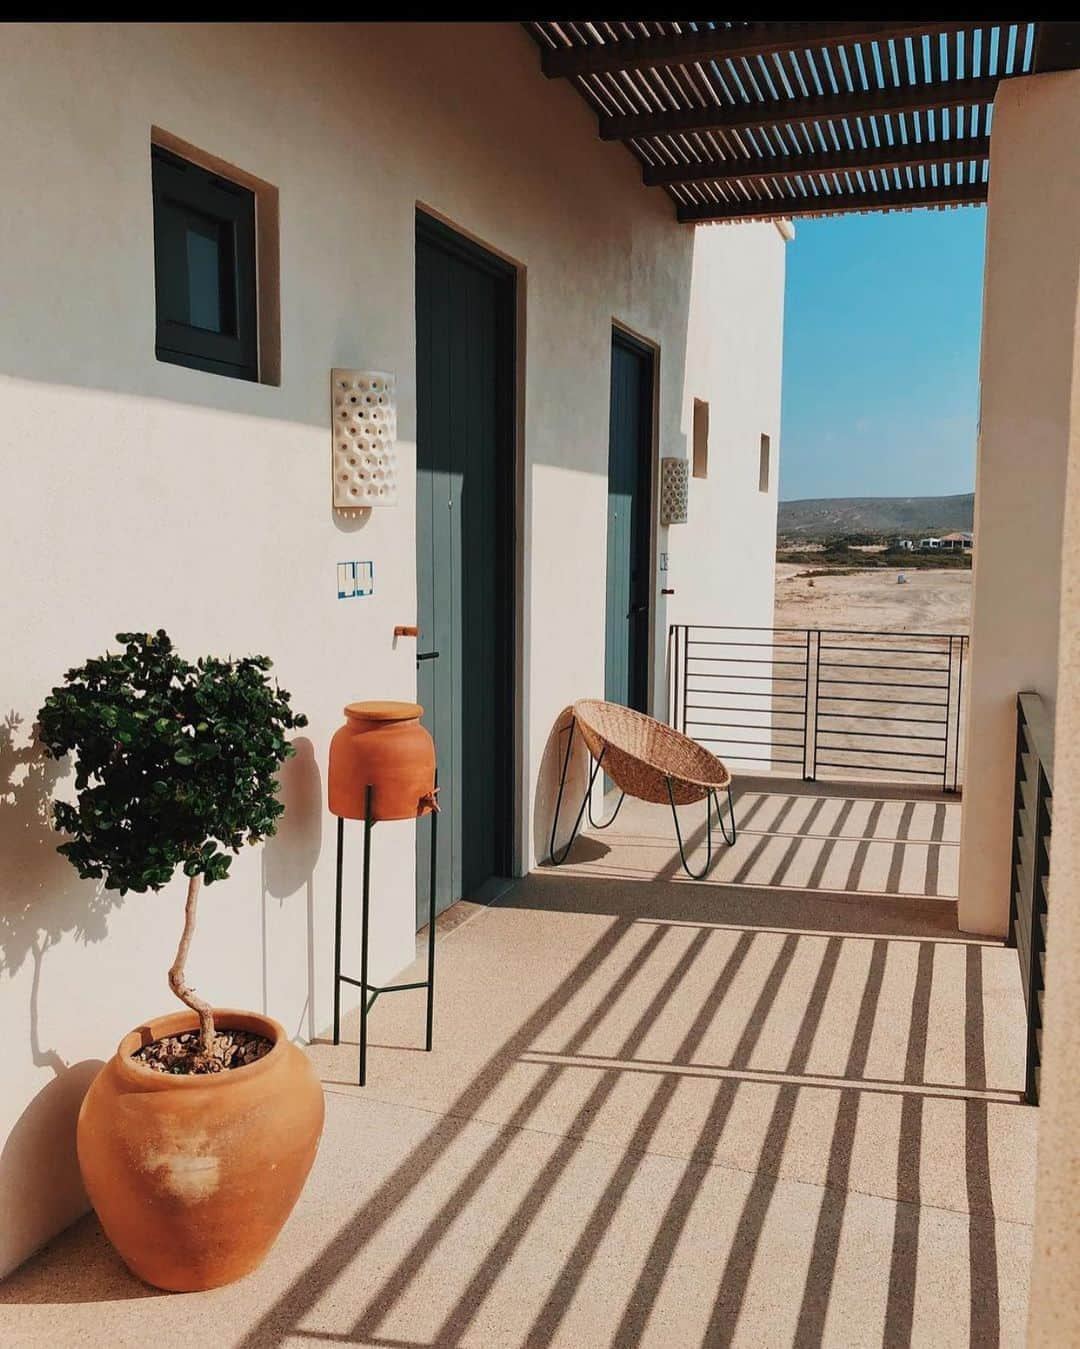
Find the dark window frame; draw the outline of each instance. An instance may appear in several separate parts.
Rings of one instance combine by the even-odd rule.
[[[159,361],[254,382],[259,380],[255,194],[251,190],[156,145],[152,145],[152,164],[156,323],[155,355]],[[231,267],[221,277],[222,294],[231,308],[230,332],[215,332],[180,320],[174,316],[186,308],[185,269],[181,256],[180,226],[182,212],[198,214],[229,228],[226,237],[230,245]]]

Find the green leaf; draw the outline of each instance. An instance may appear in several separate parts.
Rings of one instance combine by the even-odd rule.
[[[120,633],[120,652],[110,651],[68,671],[63,682],[48,692],[38,715],[40,740],[49,758],[72,757],[76,803],[55,802],[51,823],[64,837],[59,849],[83,878],[103,880],[108,889],[139,892],[161,889],[181,866],[188,875],[205,874],[208,883],[228,875],[232,852],[269,834],[282,811],[277,772],[293,750],[286,736],[307,719],[291,710],[287,693],[273,686],[270,660],[263,655],[224,659],[206,655],[191,663],[176,653],[166,632]]]

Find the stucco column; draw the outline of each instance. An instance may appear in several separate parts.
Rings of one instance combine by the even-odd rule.
[[[1080,222],[1080,181],[1073,148],[1080,138],[1080,74],[1070,72],[1004,80],[995,99],[991,142],[975,521],[975,550],[968,723],[959,881],[959,923],[967,931],[1001,936],[1006,932],[1010,885],[1016,692],[1032,689],[1046,698],[1052,717],[1058,693],[1058,625],[1066,468],[1068,456],[1077,302],[1077,233]]]
[[[1059,332],[1060,349],[1048,354],[1065,386],[1057,390],[1058,404],[1067,419],[1068,469],[1064,492],[1064,522],[1055,752],[1054,813],[1051,858],[1035,1238],[1030,1307],[1029,1344],[1043,1346],[1080,1345],[1080,1070],[1080,783],[1080,359],[1080,343],[1077,339],[1080,260],[1080,182],[1076,147],[1080,142],[1080,71],[1022,82],[1035,85],[1024,133],[1043,137],[1047,150],[1057,149],[1057,182],[1030,211],[1048,226],[1035,226],[1041,244],[1053,234],[1053,253],[1037,259],[1062,292],[1057,298],[1063,324],[1068,314],[1071,330]]]

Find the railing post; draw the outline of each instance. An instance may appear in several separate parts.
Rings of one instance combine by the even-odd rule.
[[[810,672],[811,663],[810,648],[810,630],[804,630],[805,643],[803,729],[803,780],[810,780],[810,770],[809,755],[810,751],[809,728]]]
[[[675,624],[669,624],[667,659],[667,706],[669,718],[669,723],[673,729],[678,729],[676,697],[677,699],[677,676],[676,663],[677,630]]]
[[[681,732],[686,735],[687,725],[688,673],[688,663],[689,625],[683,625],[683,653],[682,662],[683,680],[682,703],[682,717]]]
[[[948,791],[950,736],[953,718],[953,658],[954,634],[948,634],[947,694],[945,737],[944,754],[942,765],[942,789],[943,793]],[[957,716],[957,743],[959,729]]]
[[[820,695],[821,639],[821,629],[808,630],[808,650],[813,650],[814,670],[814,687],[812,721],[813,728],[811,765],[806,780],[816,781],[818,749],[818,707]],[[806,709],[807,723],[807,736],[809,741],[810,735],[809,729],[811,718],[810,704],[808,700]]]

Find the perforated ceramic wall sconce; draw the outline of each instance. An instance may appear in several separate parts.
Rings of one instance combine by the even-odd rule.
[[[688,517],[688,497],[689,463],[685,458],[662,458],[661,463],[660,508],[660,524],[665,525],[685,523]]]
[[[334,368],[331,373],[333,504],[336,510],[349,513],[367,508],[398,505],[395,375],[377,371],[361,371]]]

